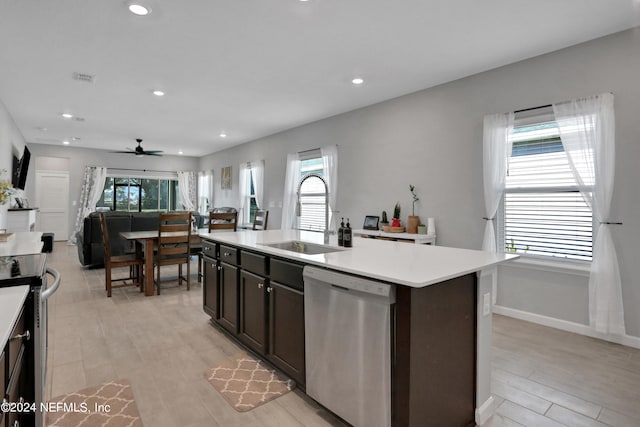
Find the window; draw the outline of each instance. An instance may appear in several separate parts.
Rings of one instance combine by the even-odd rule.
[[[145,178],[129,177],[107,177],[105,183],[103,194],[96,206],[116,211],[144,212],[147,211],[169,211],[176,210],[178,195],[178,181],[171,179]]]
[[[302,230],[319,231],[323,231],[327,229],[326,218],[326,211],[328,203],[327,186],[324,177],[323,162],[320,156],[320,149],[312,156],[300,161],[300,177],[298,189],[298,195],[299,215],[298,228]]]
[[[253,169],[247,168],[245,172],[247,175],[246,183],[247,187],[246,192],[246,199],[244,205],[250,207],[246,210],[244,219],[247,223],[252,224],[255,218],[255,213],[258,209],[257,199],[255,185],[255,181],[254,176]]]
[[[568,158],[564,150],[555,121],[547,121],[514,127],[512,136],[513,146],[507,174],[503,203],[501,236],[505,252],[587,261],[592,261],[592,212],[581,194],[568,162]]]
[[[264,170],[264,161],[260,160],[240,164],[240,173],[239,180],[240,192],[239,196],[241,201],[241,218],[244,223],[249,224],[254,222],[256,211],[261,208],[263,192]]]

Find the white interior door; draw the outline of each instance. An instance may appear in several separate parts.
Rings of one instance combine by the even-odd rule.
[[[36,198],[34,206],[39,207],[39,220],[37,226],[38,230],[44,232],[50,232],[55,234],[54,239],[57,241],[63,241],[69,239],[68,222],[69,175],[69,172],[55,171],[46,171],[36,170]]]

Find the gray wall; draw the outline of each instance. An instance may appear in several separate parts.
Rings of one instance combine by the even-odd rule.
[[[32,160],[27,179],[26,194],[30,201],[35,201],[35,188],[34,188],[36,164],[42,167],[51,168],[55,170],[63,170],[68,165],[70,187],[69,192],[68,224],[70,233],[74,230],[77,211],[77,203],[74,207],[74,202],[79,203],[80,194],[85,166],[104,166],[110,168],[121,168],[175,171],[180,170],[197,170],[198,159],[193,157],[177,156],[171,156],[155,157],[151,156],[137,157],[132,155],[111,153],[107,151],[81,148],[29,143],[28,146],[31,152]],[[60,158],[57,162],[54,158]]]
[[[636,166],[640,153],[640,83],[640,30],[634,29],[500,68],[310,124],[204,157],[200,163],[200,169],[215,169],[214,206],[237,205],[238,165],[242,162],[265,159],[265,205],[270,211],[270,228],[278,228],[280,223],[286,158],[287,153],[333,144],[339,144],[339,179],[338,210],[358,227],[366,214],[379,214],[384,209],[391,211],[395,202],[401,201],[403,219],[410,211],[409,184],[414,184],[420,200],[416,212],[422,218],[435,217],[439,245],[480,249],[483,231],[482,158],[482,122],[484,114],[511,111],[606,92],[615,93],[617,152],[616,190],[613,199],[612,220],[622,220],[625,224],[613,230],[621,268],[628,335],[640,336],[640,289],[638,282],[640,265],[637,261],[640,226],[637,213],[640,208],[640,169]],[[511,267],[502,270],[498,304],[566,320],[583,323],[587,321],[586,277],[554,273],[542,274],[535,270]],[[233,189],[223,192],[220,188],[220,167],[233,165]]]
[[[0,100],[0,171],[6,170],[6,173],[0,175],[0,179],[5,179],[11,181],[12,162],[14,154],[19,157],[23,154],[25,143],[24,138],[17,128],[10,114],[6,109],[3,103]],[[7,209],[9,208],[11,201],[0,206],[0,228],[6,228]]]

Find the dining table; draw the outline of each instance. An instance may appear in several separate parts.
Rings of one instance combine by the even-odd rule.
[[[128,240],[134,241],[136,245],[136,256],[144,256],[144,286],[145,296],[152,296],[154,293],[154,249],[157,247],[159,236],[158,230],[149,230],[147,231],[126,231],[120,232],[120,236]],[[190,243],[195,244],[202,242],[199,233],[208,233],[208,229],[204,229],[199,229],[197,233],[191,234]],[[162,236],[178,236],[185,233],[181,232],[165,232]]]

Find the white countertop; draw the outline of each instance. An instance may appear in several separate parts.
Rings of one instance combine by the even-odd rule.
[[[4,351],[5,346],[10,336],[14,325],[17,320],[21,310],[29,292],[29,285],[23,285],[21,286],[16,286],[0,288],[0,352]]]
[[[7,242],[0,242],[0,256],[11,256],[26,255],[38,253],[41,253],[43,245],[41,232],[13,232],[14,236]]]
[[[502,262],[518,258],[516,254],[500,254],[482,251],[427,245],[417,245],[400,242],[382,241],[371,239],[353,239],[353,248],[340,248],[342,251],[313,255],[305,254],[264,246],[264,244],[296,240],[323,245],[323,233],[288,230],[278,230],[256,231],[248,230],[243,232],[229,233],[200,233],[201,237],[219,242],[228,244],[331,269],[413,287],[423,287],[484,269]],[[337,236],[331,236],[330,245],[337,248]]]

